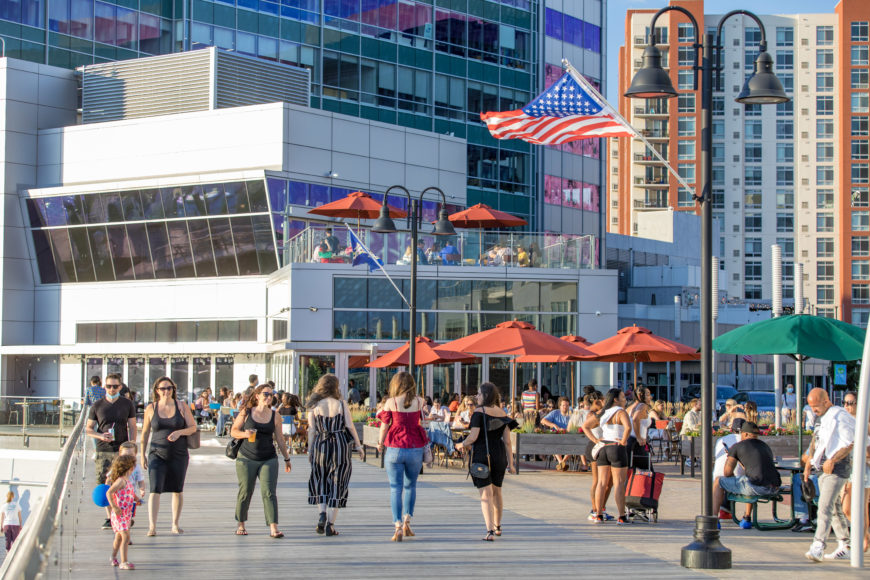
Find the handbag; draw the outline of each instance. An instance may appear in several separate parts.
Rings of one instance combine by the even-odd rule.
[[[239,451],[244,439],[231,438],[227,445],[225,449],[225,454],[228,458],[232,459],[236,459],[238,455]]]
[[[187,449],[200,449],[201,439],[199,427],[197,425],[197,429],[191,434],[186,436],[187,444]],[[176,402],[177,406],[178,404],[177,400]],[[180,407],[179,410],[180,413]]]
[[[431,467],[434,462],[434,455],[431,447],[431,443],[428,439],[428,434],[427,437],[427,441],[424,447],[423,456],[423,462],[427,467]],[[420,409],[421,416],[421,423],[426,420],[425,419],[422,408]],[[423,428],[421,424],[421,429]],[[425,428],[424,431],[425,434]]]
[[[487,464],[471,462],[469,466],[469,473],[473,478],[482,479],[489,478],[491,469],[490,452],[488,442],[487,424],[486,426],[487,416],[485,411],[482,407],[484,429],[482,431],[486,447]]]

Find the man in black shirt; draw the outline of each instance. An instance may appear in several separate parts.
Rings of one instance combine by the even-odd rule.
[[[774,494],[781,485],[781,478],[775,464],[773,453],[767,444],[758,439],[759,429],[755,423],[746,421],[741,425],[741,441],[730,448],[724,469],[724,476],[717,478],[714,482],[713,506],[721,506],[726,493],[750,496],[764,496]],[[752,504],[746,504],[746,511],[740,526],[745,529],[751,528],[751,514]],[[734,471],[739,461],[744,470],[745,474],[735,476]]]
[[[136,441],[137,432],[135,404],[127,398],[119,396],[122,383],[120,374],[109,374],[105,380],[105,396],[90,407],[86,430],[86,434],[96,440],[95,467],[97,485],[105,483],[106,474],[112,462],[117,455],[121,444],[126,441]],[[107,517],[102,529],[111,529],[108,507]]]

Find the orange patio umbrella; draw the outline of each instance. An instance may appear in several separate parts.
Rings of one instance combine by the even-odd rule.
[[[465,210],[452,214],[448,216],[449,221],[456,227],[467,229],[494,229],[498,228],[522,226],[527,224],[526,220],[502,211],[494,209],[484,203],[479,203]],[[479,232],[479,246],[482,253],[482,232]]]
[[[553,363],[576,362],[589,359],[586,357],[580,357],[576,355],[550,354],[544,354],[542,355],[532,355],[520,356],[516,358],[515,362],[522,363]],[[591,345],[584,337],[575,335],[566,335],[559,338],[562,340],[580,347],[587,347]],[[573,395],[572,404],[577,400],[578,395],[574,375],[574,367],[570,366],[570,383]],[[585,348],[592,356],[592,352]]]
[[[695,348],[655,335],[648,329],[634,325],[622,329],[614,336],[603,340],[588,347],[596,356],[594,360],[605,362],[632,362],[634,366],[634,382],[635,388],[637,383],[637,362],[660,362],[698,360],[700,355]]]
[[[417,337],[415,341],[415,366],[460,362],[473,362],[477,357],[463,352],[447,349],[426,337]],[[409,341],[401,346],[365,365],[370,368],[380,368],[408,366],[409,360]]]
[[[354,191],[343,198],[327,204],[308,210],[310,214],[344,218],[356,218],[359,226],[360,219],[376,219],[379,215],[382,203],[374,199],[369,195],[361,191]],[[390,217],[399,218],[406,217],[407,213],[400,209],[387,205]]]

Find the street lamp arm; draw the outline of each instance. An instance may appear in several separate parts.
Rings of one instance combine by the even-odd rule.
[[[733,16],[740,15],[748,16],[756,22],[760,30],[761,37],[759,47],[761,52],[767,51],[766,31],[762,22],[759,17],[750,11],[738,9],[730,11],[721,18],[717,27],[716,46],[721,52],[722,46],[721,41],[722,29],[725,22],[727,20]]]
[[[429,191],[435,191],[440,194],[442,200],[442,204],[446,205],[446,196],[444,192],[439,188],[434,186],[430,186],[421,191],[419,199],[422,201],[424,194]]]
[[[699,63],[700,57],[700,49],[702,48],[701,37],[702,30],[699,27],[694,15],[689,11],[681,6],[671,5],[659,10],[653,17],[650,27],[650,37],[649,46],[655,47],[657,42],[656,27],[656,22],[660,15],[670,11],[676,11],[681,13],[688,17],[693,26],[695,35],[696,43],[693,45],[695,62],[693,68],[693,77],[694,90],[698,89],[697,71],[701,68]]]

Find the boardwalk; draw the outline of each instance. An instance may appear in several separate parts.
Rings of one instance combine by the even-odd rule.
[[[479,541],[484,532],[476,491],[458,470],[435,470],[421,478],[415,524],[416,537],[397,545],[388,541],[392,533],[385,473],[374,464],[355,461],[349,507],[341,512],[336,526],[342,535],[328,539],[313,533],[318,511],[307,505],[307,457],[295,456],[292,475],[282,474],[279,483],[280,527],[287,537],[273,541],[264,523],[259,493],[253,499],[247,537],[235,537],[234,504],[237,488],[233,466],[215,442],[204,439],[204,447],[194,453],[186,489],[182,526],[186,533],[181,537],[169,535],[169,501],[163,503],[158,537],[146,538],[147,516],[141,512],[134,530],[130,557],[137,565],[137,578],[171,577],[214,580],[266,576],[302,578],[377,578],[534,577],[597,576],[618,573],[623,577],[703,578],[711,575],[679,567],[680,548],[691,538],[691,519],[697,507],[699,481],[675,477],[667,479],[668,490],[660,524],[617,527],[613,525],[592,526],[587,520],[590,477],[586,474],[528,473],[507,479],[505,490],[504,536],[492,544]],[[805,533],[743,531],[727,525],[723,541],[734,550],[734,569],[716,574],[724,579],[759,575],[784,578],[811,571],[817,575],[841,578],[862,577],[842,563],[813,566],[802,559],[810,539]],[[81,510],[82,531],[78,539],[72,577],[92,579],[123,577],[127,574],[108,566],[111,532],[99,530],[103,512],[91,504]]]

